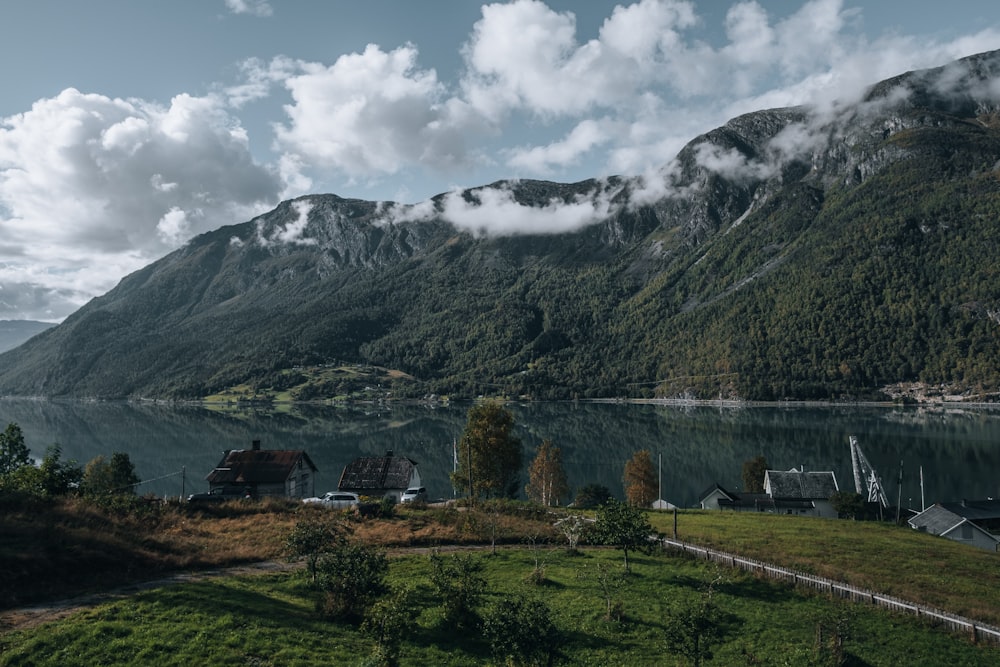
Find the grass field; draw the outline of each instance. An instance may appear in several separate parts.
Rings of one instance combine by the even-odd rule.
[[[977,647],[959,637],[932,630],[913,619],[809,595],[682,557],[638,556],[633,563],[633,573],[612,594],[623,614],[620,620],[605,619],[605,599],[597,576],[598,568],[621,568],[621,553],[611,550],[587,550],[574,555],[559,546],[537,551],[526,548],[473,555],[483,563],[488,586],[481,608],[519,597],[543,600],[559,632],[563,662],[575,665],[687,665],[682,657],[666,649],[667,619],[703,597],[706,585],[714,580],[712,599],[720,611],[721,636],[712,646],[713,657],[703,665],[819,665],[831,657],[816,648],[821,627],[829,638],[839,626],[846,665],[1000,665],[998,650]],[[161,588],[81,612],[57,623],[0,637],[0,665],[138,665],[270,665],[363,664],[375,645],[353,625],[321,620],[315,609],[316,594],[303,573],[221,579]],[[410,556],[390,561],[391,584],[413,588],[411,635],[402,646],[402,665],[464,665],[497,664],[481,632],[458,631],[444,622],[440,603],[429,581],[427,556]],[[544,565],[544,583],[530,583],[537,556]]]
[[[392,549],[446,545],[480,545],[490,588],[483,607],[510,594],[545,601],[565,643],[568,664],[685,664],[677,655],[665,655],[666,621],[682,603],[696,601],[707,582],[722,576],[713,598],[723,613],[723,635],[715,651],[714,665],[818,665],[817,635],[841,626],[850,665],[1000,665],[1000,652],[971,645],[965,638],[932,630],[915,619],[811,595],[681,557],[640,555],[626,584],[614,594],[624,613],[622,621],[607,621],[596,570],[620,563],[621,552],[597,549],[571,556],[551,526],[554,517],[532,506],[517,503],[497,512],[402,507],[389,519],[347,519],[355,539]],[[316,594],[301,575],[284,574],[216,579],[160,588],[82,611],[52,624],[18,631],[0,628],[0,665],[65,664],[361,664],[373,643],[351,626],[321,620],[316,611]],[[134,504],[128,508],[102,508],[78,499],[48,502],[0,497],[0,610],[36,600],[56,599],[170,573],[282,558],[284,538],[299,519],[322,510],[288,502],[230,503],[212,507]],[[1000,622],[1000,556],[892,525],[768,515],[683,511],[678,514],[678,538],[869,588],[993,624]],[[491,660],[488,643],[477,632],[457,632],[443,622],[441,606],[429,585],[427,556],[392,557],[389,579],[414,587],[413,635],[403,647],[404,664],[482,664]],[[653,512],[649,518],[659,532],[672,535],[673,515]],[[536,557],[544,562],[545,585],[527,584]],[[488,545],[494,540],[507,547],[491,558]]]

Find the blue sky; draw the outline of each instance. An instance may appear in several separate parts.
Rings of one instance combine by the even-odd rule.
[[[488,4],[454,0],[337,2],[265,0],[176,0],[169,2],[36,0],[5,4],[0,29],[0,62],[5,63],[0,108],[0,319],[59,320],[130,273],[181,245],[196,234],[249,219],[289,197],[325,191],[356,198],[417,204],[436,194],[506,178],[540,178],[561,181],[648,173],[665,165],[687,141],[738,114],[760,108],[854,100],[867,85],[907,70],[937,66],[965,55],[1000,48],[1000,7],[994,2],[853,2],[849,0],[698,2],[663,0],[569,2],[525,0]],[[525,231],[543,223],[548,212],[517,218],[475,210],[480,230]]]

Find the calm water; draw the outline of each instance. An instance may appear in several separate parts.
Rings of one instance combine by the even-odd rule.
[[[536,403],[510,405],[524,449],[525,469],[537,445],[546,438],[561,448],[571,487],[598,482],[620,495],[623,464],[637,450],[647,448],[660,465],[664,499],[683,507],[697,503],[699,493],[715,481],[738,490],[742,462],[762,453],[776,470],[802,466],[810,470],[833,470],[842,489],[853,490],[848,437],[854,434],[884,482],[888,496],[914,508],[920,503],[919,467],[923,467],[926,502],[1000,496],[1000,409],[927,409],[871,407],[676,407],[624,404]],[[32,453],[40,458],[49,444],[60,443],[65,456],[83,463],[100,454],[128,453],[144,483],[139,492],[173,496],[208,489],[204,478],[218,462],[224,450],[246,448],[257,438],[265,449],[304,449],[319,468],[317,492],[335,489],[343,466],[359,455],[383,455],[388,449],[417,461],[431,497],[451,497],[452,443],[461,436],[469,404],[431,407],[407,405],[361,408],[302,408],[287,412],[220,413],[199,407],[0,399],[0,428],[12,421],[20,424]],[[897,482],[902,463],[903,485]]]

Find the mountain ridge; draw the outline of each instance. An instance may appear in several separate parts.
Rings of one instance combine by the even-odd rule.
[[[882,386],[898,382],[953,382],[973,393],[997,390],[997,318],[1000,294],[983,249],[996,237],[1000,154],[1000,52],[991,52],[877,83],[858,103],[820,111],[801,107],[750,112],[694,139],[654,179],[592,179],[570,184],[518,179],[440,195],[414,207],[313,194],[291,200],[252,220],[203,234],[169,255],[132,274],[49,331],[0,358],[0,392],[21,395],[196,398],[241,383],[260,389],[296,367],[351,361],[399,369],[418,381],[396,387],[397,395],[497,393],[535,398],[689,396],[755,399],[877,397]],[[846,318],[875,336],[836,328]],[[490,222],[504,233],[485,233]]]

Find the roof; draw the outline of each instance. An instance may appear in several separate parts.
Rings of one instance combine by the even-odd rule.
[[[797,499],[801,500],[816,499],[828,499],[839,490],[833,471],[815,472],[805,472],[794,470],[782,471],[769,470],[765,472],[765,487],[771,497],[775,499]]]
[[[965,521],[962,517],[950,511],[938,503],[909,519],[908,523],[912,528],[925,530],[927,532],[934,535],[941,535],[948,532]]]
[[[389,489],[404,489],[408,487],[411,479],[412,473],[417,463],[409,458],[393,456],[391,452],[384,456],[376,457],[359,457],[345,467],[338,485],[340,489],[376,490]]]
[[[738,498],[738,495],[723,488],[720,484],[716,482],[702,492],[699,496],[699,502],[704,501],[709,496],[717,490],[724,496],[730,500],[734,500]]]
[[[212,484],[278,483],[283,482],[298,468],[300,460],[315,472],[317,468],[305,452],[298,450],[252,450],[230,450],[226,452],[217,467],[205,477]]]
[[[947,535],[960,526],[967,523],[974,530],[997,542],[1000,540],[975,524],[971,521],[956,514],[940,504],[935,504],[908,520],[908,524],[915,529],[922,530],[934,535]]]
[[[957,502],[948,502],[940,503],[941,506],[957,515],[973,521],[978,521],[991,520],[1000,518],[1000,500],[990,499],[985,500],[964,500]]]

